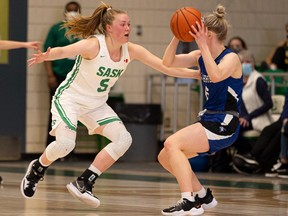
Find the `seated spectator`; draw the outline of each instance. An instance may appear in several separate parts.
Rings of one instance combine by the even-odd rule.
[[[234,36],[236,37],[232,37],[229,41],[227,45],[228,47],[228,48],[232,49],[234,52],[238,53],[243,50],[247,50],[247,46],[245,42],[241,37],[237,36]]]
[[[288,51],[287,53],[288,45],[288,22],[285,27],[286,31],[286,40],[280,42],[276,48],[271,54],[267,57],[266,62],[268,66],[267,70],[268,69],[277,70],[288,71]]]
[[[281,149],[279,158],[278,163],[277,163],[272,167],[270,171],[265,174],[266,177],[275,177],[277,176],[281,178],[288,178],[288,92],[285,99],[285,104],[283,108],[282,117],[283,125],[282,123],[281,136]]]
[[[241,50],[238,54],[242,63],[243,75],[243,82],[244,84],[242,96],[242,102],[240,110],[240,116],[239,120],[241,125],[240,130],[239,136],[235,143],[231,147],[222,150],[213,155],[211,165],[211,172],[229,172],[233,171],[232,166],[232,160],[235,153],[235,148],[238,153],[245,153],[251,151],[251,145],[248,140],[243,138],[243,132],[254,129],[255,130],[261,131],[265,126],[270,125],[273,121],[272,117],[269,111],[273,106],[273,104],[270,92],[268,90],[268,86],[262,74],[255,70],[255,60],[253,55],[250,51],[246,50]]]
[[[240,130],[239,137],[233,145],[237,148],[238,152],[242,153],[251,150],[251,147],[247,140],[242,136],[243,132],[248,130],[252,130],[262,131],[265,126],[269,125],[274,121],[269,111],[273,106],[271,95],[268,89],[268,86],[262,74],[255,70],[255,60],[253,55],[250,51],[246,50],[242,50],[238,54],[242,63],[243,77],[243,82],[244,84],[242,96],[242,102],[240,112],[240,119],[239,117],[240,125]]]
[[[233,165],[234,169],[241,173],[245,173],[266,172],[265,176],[270,177],[280,176],[288,178],[288,149],[287,151],[288,144],[287,140],[288,134],[288,91],[286,94],[284,107],[279,119],[275,122],[270,125],[265,127],[262,131],[260,135],[252,149],[249,153],[243,154],[235,154],[233,160]],[[280,146],[280,139],[281,141],[281,149],[280,158],[277,164],[273,165],[277,160],[279,156]]]

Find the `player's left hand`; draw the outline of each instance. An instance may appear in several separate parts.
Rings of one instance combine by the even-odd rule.
[[[28,66],[32,66],[32,65],[44,62],[48,57],[51,49],[51,47],[49,47],[46,52],[42,53],[39,49],[37,54],[33,54],[33,57],[29,59],[28,59],[27,63],[28,61]]]

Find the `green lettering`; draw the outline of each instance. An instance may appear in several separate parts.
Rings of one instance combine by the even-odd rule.
[[[106,83],[108,83],[110,79],[105,79],[101,80],[100,84],[101,88],[100,86],[97,90],[99,92],[103,92],[107,90],[108,86],[108,84]]]
[[[110,76],[111,68],[108,68],[104,74],[103,76],[108,77]]]
[[[103,74],[105,69],[106,68],[102,66],[100,67],[99,68],[99,69],[97,73],[95,73],[99,76],[103,76]]]
[[[120,77],[122,73],[124,70],[124,69],[120,70],[119,70],[116,76],[116,77]]]
[[[118,70],[119,69],[114,69],[113,68],[112,73],[110,77],[116,77]]]

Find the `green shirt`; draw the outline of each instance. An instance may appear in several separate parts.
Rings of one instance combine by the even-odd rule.
[[[46,51],[49,47],[53,48],[54,47],[61,47],[69,45],[78,41],[79,40],[72,37],[68,38],[65,36],[66,30],[65,28],[61,28],[63,22],[59,22],[51,27],[48,33],[46,40],[44,44],[44,50]],[[66,58],[64,59],[56,60],[52,61],[52,68],[53,72],[64,77],[66,77],[67,73],[71,71],[73,67],[75,60],[76,59],[70,59]]]

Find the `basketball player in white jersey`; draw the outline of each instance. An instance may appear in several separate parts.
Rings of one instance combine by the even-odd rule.
[[[46,52],[42,53],[34,54],[34,57],[28,60],[30,66],[35,64],[58,59],[77,56],[75,64],[72,70],[67,76],[64,82],[58,87],[52,101],[52,129],[50,133],[56,136],[56,141],[49,144],[39,159],[33,160],[30,164],[24,177],[21,184],[21,191],[24,197],[30,198],[34,195],[38,181],[43,179],[45,171],[54,161],[67,155],[74,149],[75,145],[77,122],[79,119],[88,129],[90,134],[100,134],[108,138],[111,142],[97,154],[91,165],[74,181],[67,185],[67,188],[74,197],[96,209],[100,205],[100,201],[92,192],[92,187],[98,177],[119,159],[128,149],[132,142],[131,136],[115,112],[106,103],[110,89],[124,72],[128,64],[134,60],[138,60],[151,67],[166,74],[180,77],[193,78],[195,72],[189,69],[181,69],[169,68],[163,65],[161,59],[157,57],[141,46],[128,42],[130,31],[130,20],[128,14],[124,11],[115,9],[106,4],[102,3],[89,18],[80,16],[68,21],[64,27],[70,28],[69,35],[75,35],[84,39],[76,43],[63,47],[49,48]]]

